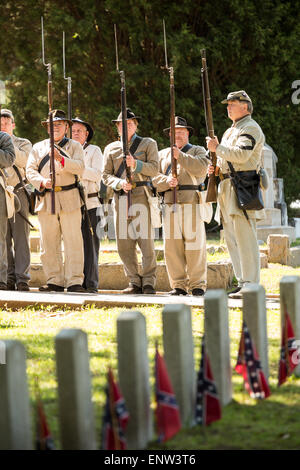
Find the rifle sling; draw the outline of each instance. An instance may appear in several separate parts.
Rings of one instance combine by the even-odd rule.
[[[182,190],[201,190],[200,187],[199,187],[195,185],[180,185],[175,189]],[[179,150],[184,153],[188,152],[188,150],[192,148],[192,144],[188,143],[185,146]],[[169,175],[172,167],[172,164],[170,163],[167,168],[164,174],[167,176]],[[172,189],[171,189],[158,193],[163,197],[165,193],[165,192],[172,191]]]
[[[50,155],[49,153],[43,157],[39,164],[38,168],[38,172],[41,173],[42,168],[44,167],[49,160],[50,159]],[[59,142],[58,146],[61,147],[65,146],[65,145],[69,140],[69,139],[65,137]],[[60,151],[64,157],[69,158],[61,149]]]
[[[134,158],[134,153],[135,153],[142,139],[140,136],[136,136],[129,150],[130,152],[133,156]],[[119,178],[120,178],[123,173],[125,170],[126,165],[124,161],[125,160],[123,160],[119,167],[115,176]]]
[[[188,143],[185,146],[179,150],[184,153],[188,152],[189,149],[192,148],[192,144]],[[169,175],[169,174],[171,170],[172,166],[173,165],[169,164],[165,172],[165,175]]]

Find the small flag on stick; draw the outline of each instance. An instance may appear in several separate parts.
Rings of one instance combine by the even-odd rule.
[[[291,375],[297,364],[297,363],[293,361],[293,356],[297,349],[297,348],[292,346],[295,340],[295,336],[292,324],[289,316],[287,310],[286,306],[284,306],[284,320],[282,328],[281,348],[280,355],[279,369],[278,378],[278,386],[282,385],[286,381],[287,377]]]
[[[55,450],[53,439],[49,428],[44,410],[43,404],[41,399],[39,385],[36,377],[36,424],[37,431],[36,440],[36,450]]]
[[[108,381],[106,389],[106,402],[103,422],[102,443],[102,450],[125,450],[127,446],[126,440],[124,434],[129,417],[129,415],[126,409],[125,402],[118,385],[114,380],[114,376],[110,367],[108,373]]]
[[[197,378],[196,406],[195,415],[196,424],[207,425],[217,420],[221,419],[221,407],[216,387],[211,369],[209,358],[206,351],[205,344],[205,339],[203,336],[202,342],[200,367]]]
[[[164,358],[159,353],[156,345],[155,363],[156,395],[157,406],[156,409],[156,416],[159,442],[164,442],[173,437],[181,428],[181,423],[179,410],[175,395],[169,378]]]
[[[251,338],[250,333],[244,320],[243,323],[242,329],[237,362],[235,369],[237,373],[243,376],[245,387],[251,397],[258,399],[264,399],[270,396],[271,393],[266,379],[261,367],[259,357]]]

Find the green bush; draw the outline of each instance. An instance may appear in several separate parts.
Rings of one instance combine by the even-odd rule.
[[[292,83],[300,78],[299,35],[300,31],[299,0],[288,2],[280,0],[243,0],[227,0],[220,2],[183,0],[179,3],[168,0],[162,2],[157,0],[147,1],[90,0],[66,1],[23,0],[15,3],[6,2],[2,8],[0,21],[1,35],[0,79],[5,80],[9,94],[9,105],[16,115],[17,133],[35,142],[46,136],[40,122],[47,114],[47,72],[41,61],[40,15],[44,16],[46,60],[53,63],[54,107],[67,109],[67,85],[63,78],[62,63],[62,31],[66,36],[66,73],[72,77],[73,93],[73,114],[89,120],[95,129],[95,143],[103,147],[117,137],[111,122],[120,112],[120,81],[115,67],[114,22],[118,27],[118,36],[120,67],[126,72],[127,102],[142,119],[140,133],[157,139],[160,148],[169,145],[161,130],[169,124],[169,76],[164,67],[164,56],[162,18],[166,20],[169,62],[175,68],[176,114],[186,117],[195,130],[192,142],[204,145],[206,135],[201,86],[201,49],[205,47],[207,51],[215,131],[219,138],[231,123],[226,117],[226,108],[219,103],[230,90],[246,89],[254,102],[254,117],[262,127],[268,143],[279,157],[278,176],[285,177],[285,196],[288,203],[300,197],[300,165],[297,150],[299,139],[299,106],[292,104]]]

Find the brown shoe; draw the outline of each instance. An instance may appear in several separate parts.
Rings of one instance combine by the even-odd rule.
[[[17,283],[17,290],[20,291],[30,291],[30,289],[27,283],[23,282],[19,282],[21,283]]]
[[[7,290],[11,291],[15,291],[16,287],[14,282],[9,282],[8,280],[7,285]]]
[[[122,294],[142,294],[142,288],[136,285],[133,284],[131,285],[122,291]]]
[[[187,295],[187,292],[184,290],[180,288],[175,288],[169,292],[169,295]]]
[[[203,289],[199,288],[195,288],[193,289],[192,290],[192,295],[195,296],[202,296],[206,293],[205,292]]]
[[[87,289],[86,287],[86,292],[91,293],[98,293],[98,289],[92,287],[88,287]]]
[[[155,294],[156,292],[154,288],[150,285],[146,285],[144,286],[143,287],[143,294]]]
[[[39,287],[39,291],[44,292],[54,292],[52,291],[58,292],[62,292],[64,291],[64,287],[49,283],[50,284],[48,284],[44,286]]]

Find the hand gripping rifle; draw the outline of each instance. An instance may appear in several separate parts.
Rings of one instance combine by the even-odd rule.
[[[65,33],[63,30],[63,69],[64,79],[67,80],[67,85],[68,105],[68,118],[71,122],[72,118],[72,81],[71,77],[66,77],[65,69],[66,71],[65,62]],[[69,135],[71,139],[72,137],[72,126],[70,126],[69,129]]]
[[[201,52],[202,60],[202,65],[201,74],[203,94],[205,117],[207,133],[209,137],[214,138],[214,130],[212,113],[210,91],[209,87],[208,72],[206,61],[206,50],[202,48]],[[216,180],[215,171],[209,176],[208,181],[207,191],[206,202],[217,202]],[[215,170],[217,161],[216,152],[210,152],[210,158]]]
[[[168,71],[170,75],[170,138],[171,160],[171,166],[172,176],[177,179],[177,161],[174,157],[175,135],[175,99],[174,76],[174,71],[173,67],[168,67],[167,49],[166,36],[165,21],[163,20],[164,41],[165,55],[165,67]],[[172,188],[173,192],[173,207],[172,209],[174,213],[176,211],[177,195],[177,191],[176,187]]]
[[[125,75],[124,71],[120,71],[119,68],[118,52],[117,37],[116,25],[114,25],[115,38],[116,56],[116,68],[120,75],[121,85],[121,104],[122,126],[122,135],[123,157],[123,161],[125,166],[127,183],[133,184],[131,168],[127,166],[126,157],[130,154],[129,149],[128,139],[127,120],[127,115],[126,92]],[[131,190],[127,192],[127,219],[133,218],[130,214],[130,210],[132,203],[132,192]]]
[[[53,119],[53,115],[52,104],[53,106],[52,97],[52,78],[51,63],[45,63],[44,44],[44,34],[43,21],[43,17],[41,17],[42,41],[42,57],[43,65],[47,68],[48,74],[48,90],[49,124],[50,151],[50,176],[52,185],[51,194],[51,214],[55,214],[55,168],[54,147],[54,136]]]

